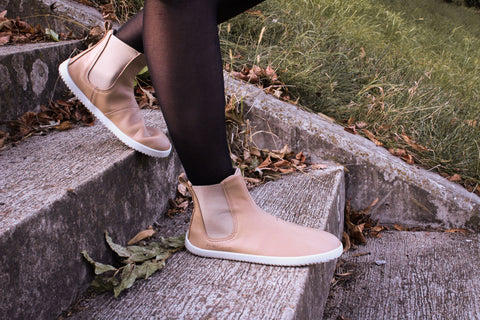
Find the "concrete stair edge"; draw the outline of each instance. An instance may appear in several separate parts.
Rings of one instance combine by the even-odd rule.
[[[313,159],[329,159],[347,167],[346,176],[346,198],[351,200],[352,208],[363,209],[376,198],[380,200],[370,212],[374,218],[388,224],[398,223],[407,226],[427,226],[451,228],[464,228],[480,231],[480,197],[436,174],[413,165],[409,165],[380,147],[376,147],[374,143],[360,136],[348,133],[340,126],[265,93],[258,87],[233,78],[225,72],[226,93],[243,99],[246,106],[245,110],[253,128],[253,132],[263,130],[268,133],[255,135],[255,141],[262,147],[277,147],[287,143],[296,150],[306,150],[311,154]]]
[[[165,159],[152,159],[127,149],[99,124],[91,128],[83,127],[63,132],[56,132],[43,137],[32,137],[15,148],[11,147],[0,154],[2,189],[0,196],[0,291],[4,292],[0,298],[1,319],[50,319],[56,317],[76,299],[76,295],[85,290],[91,280],[90,268],[82,259],[80,253],[84,249],[99,259],[110,261],[112,256],[104,244],[104,231],[108,231],[116,241],[125,242],[137,232],[145,228],[166,210],[169,198],[174,196],[177,177],[181,170],[180,162],[175,155]],[[161,123],[163,120],[159,112],[149,111],[149,122]]]
[[[69,57],[75,49],[80,49],[84,46],[81,40],[74,40],[70,41],[35,44],[28,44],[3,47],[0,53],[0,77],[2,80],[0,83],[0,121],[14,120],[23,114],[28,111],[40,112],[40,105],[47,105],[50,100],[54,101],[59,98],[65,96],[66,90],[65,86],[59,77],[58,70],[59,63]]]
[[[81,40],[73,40],[58,42],[37,43],[22,45],[10,45],[0,47],[0,78],[6,79],[0,83],[0,121],[14,120],[27,111],[39,111],[39,106],[48,104],[51,99],[55,100],[65,96],[65,86],[62,81],[58,81],[58,65],[70,56],[75,49],[83,49],[84,45]],[[7,16],[11,18],[19,17],[33,25],[39,24],[44,28],[51,28],[56,32],[73,33],[76,38],[83,38],[90,29],[96,26],[103,26],[104,20],[101,13],[91,7],[72,0],[0,0],[0,10],[7,10]],[[119,23],[113,23],[116,28]]]
[[[328,295],[330,285],[335,267],[335,261],[306,267],[277,267],[198,257],[183,251],[173,256],[164,269],[147,280],[140,281],[115,300],[111,293],[103,294],[87,302],[83,310],[73,315],[72,319],[205,319],[321,319]],[[301,224],[324,229],[340,236],[343,229],[344,187],[343,167],[331,164],[327,169],[312,171],[310,175],[300,173],[284,176],[282,179],[259,186],[251,191],[252,196],[260,207],[287,220]]]
[[[30,24],[35,25],[39,24],[45,28],[50,28],[57,32],[69,33],[71,31],[75,35],[79,37],[85,36],[88,32],[88,30],[96,26],[102,26],[104,22],[102,14],[95,9],[91,7],[72,0],[0,0],[0,9],[7,10],[7,17],[12,18],[19,17]]]

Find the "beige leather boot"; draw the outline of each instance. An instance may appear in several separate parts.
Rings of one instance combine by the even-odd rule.
[[[293,266],[306,265],[329,261],[338,257],[342,254],[343,248],[341,242],[333,235],[324,231],[305,227],[284,221],[265,212],[254,203],[247,189],[243,178],[238,169],[235,174],[228,177],[219,184],[204,186],[192,186],[183,174],[179,179],[192,193],[194,203],[194,207],[189,229],[186,236],[185,245],[190,252],[200,256],[242,261],[272,265]]]
[[[171,145],[165,134],[158,129],[146,126],[143,115],[139,108],[134,96],[133,86],[135,77],[146,64],[144,55],[129,46],[114,36],[113,30],[109,30],[100,42],[76,56],[65,61],[59,66],[60,75],[66,84],[83,104],[117,137],[128,146],[138,151],[153,157],[167,157],[171,150]]]

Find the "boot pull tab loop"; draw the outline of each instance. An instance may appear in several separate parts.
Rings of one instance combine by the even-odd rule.
[[[104,26],[105,32],[106,33],[110,30],[112,29],[112,22],[109,20],[105,20]]]

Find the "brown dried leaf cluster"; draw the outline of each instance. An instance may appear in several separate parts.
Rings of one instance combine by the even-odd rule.
[[[252,188],[268,181],[279,179],[281,175],[295,172],[297,170],[302,171],[308,167],[314,169],[324,169],[328,166],[324,164],[314,164],[308,163],[306,155],[302,152],[292,152],[286,144],[281,150],[270,150],[257,148],[253,142],[251,129],[248,120],[244,121],[243,112],[241,109],[241,103],[236,103],[234,98],[229,98],[226,107],[225,111],[227,122],[227,130],[229,130],[231,157],[236,167],[241,170],[248,188]],[[192,199],[190,194],[185,186],[179,183],[177,190],[175,199],[169,199],[169,209],[166,216],[172,217],[179,213],[185,213],[187,208],[191,205]]]
[[[146,86],[137,86],[135,90],[135,96],[138,104],[141,109],[157,109],[159,108],[157,99],[154,95],[155,91],[153,87],[154,86],[148,85]]]
[[[278,76],[274,69],[270,66],[267,66],[267,68],[262,68],[256,65],[254,65],[250,68],[246,66],[243,66],[242,70],[238,71],[232,70],[230,65],[226,65],[226,71],[230,72],[231,75],[236,78],[253,84],[256,84],[265,90],[266,93],[271,94],[282,100],[297,104],[298,101],[292,101],[288,92],[288,88],[284,83],[280,81]]]
[[[287,144],[280,150],[272,150],[260,149],[250,145],[245,148],[239,156],[232,154],[232,159],[234,160],[236,167],[240,168],[244,174],[248,187],[253,187],[271,180],[277,180],[281,174],[286,174],[295,172],[297,170],[301,170],[307,167],[307,164],[305,163],[306,157],[303,152],[296,153],[290,150]]]
[[[350,200],[347,200],[345,208],[345,223],[342,242],[343,242],[345,252],[351,249],[355,249],[357,245],[366,244],[368,237],[379,238],[382,231],[425,231],[440,232],[453,233],[472,234],[469,230],[459,228],[447,229],[439,227],[409,227],[398,224],[394,224],[393,226],[381,225],[377,221],[373,220],[368,213],[378,202],[378,197],[368,206],[362,210],[354,210],[351,206]],[[359,254],[359,256],[364,254]]]
[[[86,39],[84,39],[84,44],[87,46],[93,45],[100,41],[103,37],[105,33],[105,29],[103,27],[99,26],[96,26],[90,29]]]
[[[72,99],[67,101],[63,100],[58,100],[46,106],[41,105],[41,112],[37,113],[33,112],[27,112],[16,120],[6,121],[8,131],[0,131],[0,148],[3,148],[6,143],[14,143],[22,140],[31,135],[43,135],[53,130],[67,130],[71,128],[76,124],[82,123],[88,126],[94,125],[94,118],[82,104],[77,99]]]
[[[280,150],[270,150],[258,148],[255,143],[253,137],[257,133],[252,130],[249,120],[245,120],[243,116],[243,104],[233,97],[229,97],[227,101],[225,112],[227,123],[227,131],[230,138],[229,142],[232,160],[234,161],[236,167],[242,170],[245,179],[249,188],[253,187],[271,180],[277,180],[281,174],[286,174],[291,173],[297,170],[302,171],[308,166],[317,169],[323,169],[327,166],[323,164],[312,164],[307,162],[307,156],[302,152],[294,152],[286,145]]]
[[[343,236],[344,251],[347,251],[359,244],[366,244],[367,240],[366,239],[367,236],[374,237],[380,237],[380,232],[386,228],[379,225],[377,221],[373,220],[368,213],[378,202],[378,197],[371,204],[364,209],[358,211],[353,209],[351,206],[350,200],[347,200],[345,207],[345,224]]]
[[[89,0],[75,0],[76,2],[89,6],[96,8],[99,12],[101,12],[104,19],[105,20],[119,21],[116,15],[114,5],[112,1],[93,1],[93,2]]]
[[[8,11],[4,10],[5,11],[0,12],[0,45],[26,43],[38,42],[53,41],[50,35],[46,34],[44,29],[40,25],[32,26],[26,22],[21,20],[17,17],[16,19],[10,19],[6,17]],[[72,34],[58,33],[58,40],[66,40],[72,38]]]
[[[118,267],[113,265],[106,264],[93,260],[84,249],[82,252],[83,257],[93,266],[96,277],[95,277],[90,286],[98,292],[113,291],[115,299],[119,296],[121,292],[131,287],[137,279],[148,279],[153,273],[164,268],[166,260],[174,253],[184,248],[185,236],[173,237],[165,238],[161,237],[156,241],[135,246],[131,245],[124,247],[113,242],[112,238],[105,232],[106,241],[110,248],[120,259],[122,266]],[[143,230],[147,233],[152,233],[147,230]]]
[[[105,21],[106,20],[118,21],[118,18],[115,12],[115,9],[113,5],[113,1],[102,5],[99,5],[98,7]]]
[[[388,148],[389,152],[393,155],[398,157],[407,163],[411,165],[420,162],[416,160],[414,153],[406,149],[407,146],[418,152],[425,152],[432,151],[417,142],[412,138],[403,132],[399,137],[395,137],[396,141],[394,142],[404,146],[404,148]],[[381,146],[385,147],[384,143],[377,137],[377,134],[367,129],[369,125],[363,121],[355,122],[355,118],[351,117],[346,123],[344,130],[350,133],[355,134],[361,133],[370,140],[375,143],[376,146]],[[379,128],[383,131],[390,129],[388,128]]]
[[[179,183],[177,187],[176,197],[173,199],[169,199],[169,208],[167,212],[167,217],[168,215],[171,219],[174,215],[181,213],[185,213],[187,209],[192,202],[192,197],[189,192],[188,190],[183,184]]]

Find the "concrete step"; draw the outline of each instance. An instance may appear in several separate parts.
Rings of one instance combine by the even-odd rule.
[[[0,273],[0,319],[53,319],[76,299],[77,294],[85,290],[92,279],[90,267],[81,259],[80,251],[85,249],[98,259],[109,261],[111,254],[104,246],[103,232],[107,230],[120,242],[125,242],[152,222],[167,209],[167,200],[174,196],[177,177],[182,168],[175,155],[165,159],[150,158],[128,149],[98,123],[92,127],[80,127],[67,131],[51,133],[45,136],[29,138],[15,147],[9,147],[0,153]],[[165,128],[160,111],[148,110],[146,114],[147,123]]]
[[[58,99],[64,96],[66,87],[58,76],[58,65],[70,56],[75,49],[84,49],[81,40],[52,43],[38,43],[0,47],[0,76],[2,80],[0,84],[0,121],[15,119],[27,111],[38,111],[40,105],[46,105],[49,101]],[[72,0],[0,0],[0,11],[7,10],[7,17],[14,18],[18,17],[32,25],[38,24],[44,28],[49,28],[58,33],[67,33],[71,32],[74,38],[80,39],[87,35],[90,29],[96,26],[103,26],[104,20],[101,14],[95,9]],[[0,126],[0,131],[5,128]]]
[[[324,316],[324,320],[349,319],[380,320],[410,320],[427,319],[435,320],[458,319],[480,320],[480,271],[479,267],[480,245],[480,234],[469,235],[435,232],[394,232],[382,233],[382,238],[368,240],[366,246],[360,246],[358,250],[345,253],[339,261],[340,265],[336,272],[344,275],[332,286]],[[382,259],[386,264],[377,265]]]
[[[346,197],[351,200],[352,207],[358,210],[365,209],[376,197],[380,200],[370,212],[371,216],[385,224],[399,223],[406,226],[430,226],[450,228],[466,228],[480,231],[480,197],[436,174],[405,162],[391,155],[387,150],[360,136],[348,133],[341,126],[328,121],[321,117],[305,111],[297,106],[281,101],[257,87],[235,79],[225,74],[226,94],[243,100],[245,113],[252,126],[253,139],[260,147],[275,148],[288,144],[295,150],[306,150],[313,159],[325,159],[337,162],[346,167]]]
[[[0,49],[0,78],[2,79],[0,83],[0,121],[12,120],[17,118],[28,111],[40,111],[40,105],[47,105],[51,99],[57,99],[65,95],[66,87],[60,79],[58,72],[58,67],[59,63],[68,58],[76,48],[82,48],[82,41],[78,40],[49,43],[39,43],[10,46],[2,46]]]
[[[7,16],[11,18],[19,17],[33,26],[39,24],[44,28],[49,28],[58,33],[60,32],[67,33],[72,32],[74,36],[79,38],[85,36],[92,27],[97,26],[101,26],[104,24],[102,14],[93,8],[72,0],[0,0],[0,10],[7,10]]]
[[[111,293],[103,294],[81,305],[83,310],[73,316],[72,319],[321,319],[335,263],[331,262],[307,267],[276,267],[198,257],[184,251],[176,254],[168,261],[165,268],[147,280],[140,281],[116,300]],[[250,192],[258,205],[284,219],[304,225],[328,230],[337,235],[341,235],[343,224],[344,191],[343,168],[335,164],[324,170],[310,171],[308,175],[299,173],[285,176],[280,180],[261,185]],[[163,221],[161,229],[178,234],[184,234],[188,225]]]

